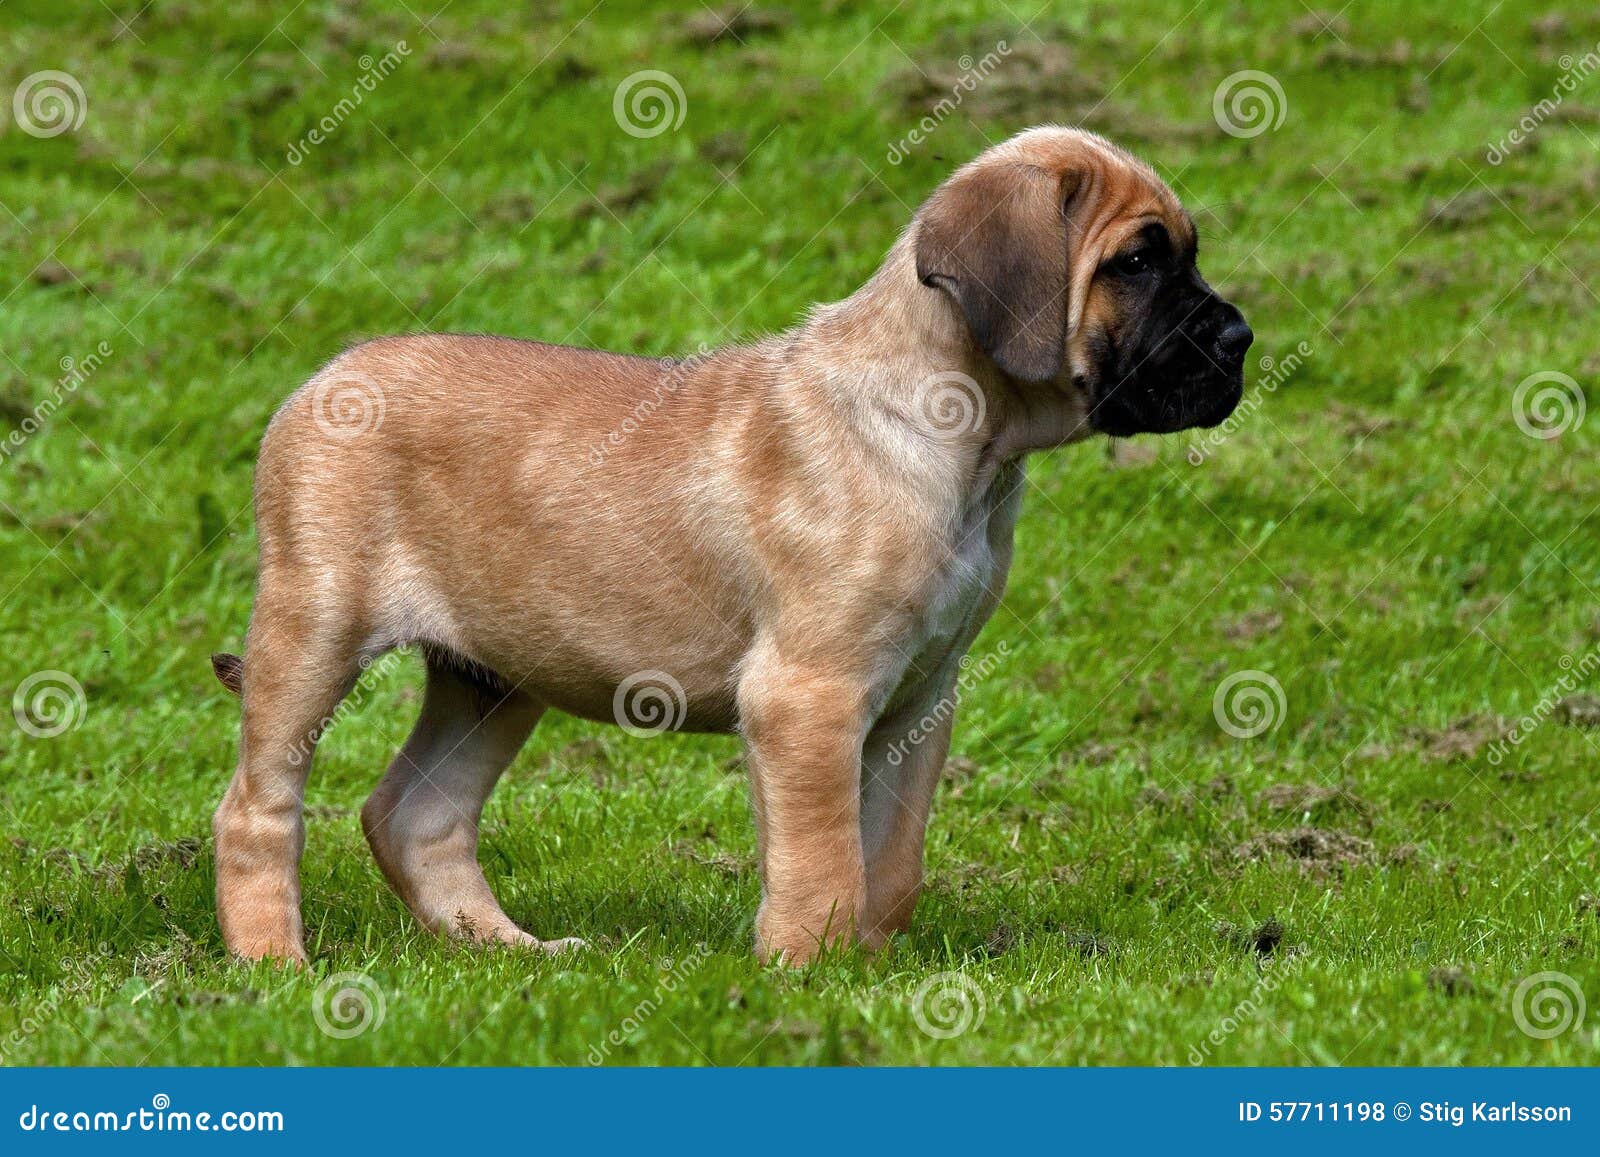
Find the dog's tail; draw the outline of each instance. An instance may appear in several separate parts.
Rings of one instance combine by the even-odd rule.
[[[217,678],[228,691],[236,696],[242,695],[242,674],[243,662],[240,656],[228,653],[214,653],[211,657],[212,669]]]

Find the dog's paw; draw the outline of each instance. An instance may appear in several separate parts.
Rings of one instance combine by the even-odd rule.
[[[530,937],[533,945],[537,946],[540,950],[552,955],[578,951],[589,947],[589,943],[584,939],[577,937],[569,937],[546,941],[540,941]]]

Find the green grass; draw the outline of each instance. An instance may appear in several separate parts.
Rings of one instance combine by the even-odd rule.
[[[77,725],[54,739],[0,730],[0,1051],[6,1063],[1187,1063],[1197,1048],[1218,1064],[1594,1064],[1600,1018],[1544,1041],[1519,1031],[1510,1004],[1521,977],[1565,972],[1600,1006],[1599,733],[1553,717],[1494,763],[1494,722],[1550,705],[1600,641],[1595,415],[1553,440],[1527,437],[1513,420],[1512,390],[1535,371],[1569,373],[1596,396],[1600,78],[1588,78],[1503,165],[1484,155],[1600,36],[1600,16],[1570,3],[1559,20],[1507,3],[1485,18],[1442,0],[1353,8],[1320,35],[1298,2],[1217,6],[1150,0],[1051,11],[1037,2],[796,5],[785,23],[707,47],[684,39],[681,17],[635,2],[510,7],[476,0],[385,5],[11,0],[0,23],[1,93],[42,68],[71,72],[88,97],[82,127],[51,139],[0,131],[0,411],[13,429],[55,392],[62,360],[110,352],[0,467],[0,691],[42,670],[67,671],[86,693]],[[797,973],[761,969],[749,955],[753,838],[733,739],[629,736],[560,718],[542,725],[488,807],[482,860],[509,913],[541,936],[581,935],[596,947],[560,961],[440,943],[416,931],[367,855],[354,812],[412,721],[420,675],[413,662],[383,671],[317,757],[304,868],[310,973],[230,964],[213,921],[208,817],[232,770],[238,709],[209,676],[207,653],[240,645],[253,582],[252,459],[264,422],[282,397],[343,345],[381,332],[470,329],[660,354],[771,332],[864,280],[922,196],[985,143],[1041,120],[1086,121],[1150,158],[1197,214],[1208,278],[1243,304],[1265,356],[1311,353],[1198,467],[1184,438],[1080,447],[1035,460],[1008,597],[974,652],[1010,651],[966,696],[930,840],[930,886],[912,932],[878,960],[845,953]],[[1247,140],[1217,130],[1211,96],[1240,68],[1269,71],[1288,100],[1282,126]],[[681,127],[644,139],[618,130],[612,93],[642,68],[671,72],[688,102]],[[1249,669],[1277,679],[1287,705],[1275,730],[1244,741],[1220,730],[1211,701],[1224,677]],[[382,992],[383,1022],[348,1040],[321,1032],[312,1011],[321,981],[361,972]],[[928,977],[954,971],[981,997],[984,1018],[948,1040],[918,1029],[912,996]],[[902,165],[884,159],[961,71],[1005,39],[1007,59]],[[285,153],[400,39],[409,54],[298,166]]]

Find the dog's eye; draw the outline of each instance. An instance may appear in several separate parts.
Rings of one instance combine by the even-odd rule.
[[[1142,248],[1133,252],[1121,255],[1107,263],[1106,270],[1118,276],[1134,276],[1148,271],[1152,266],[1149,248]]]

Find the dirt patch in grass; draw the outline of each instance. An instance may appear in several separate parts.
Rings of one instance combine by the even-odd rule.
[[[1270,811],[1307,816],[1338,811],[1350,812],[1365,819],[1372,813],[1372,804],[1342,787],[1332,788],[1316,784],[1299,784],[1283,783],[1270,786],[1258,794],[1256,803]]]
[[[1279,612],[1268,610],[1256,610],[1237,618],[1219,623],[1219,631],[1225,638],[1233,640],[1250,640],[1274,633],[1283,626],[1283,617]]]
[[[1285,926],[1277,918],[1270,918],[1248,930],[1225,920],[1215,925],[1214,930],[1219,940],[1242,951],[1252,952],[1259,956],[1268,956],[1274,953],[1282,942],[1286,933]]]
[[[1401,38],[1379,48],[1369,48],[1341,42],[1327,46],[1317,55],[1316,64],[1321,69],[1336,71],[1351,71],[1375,69],[1398,69],[1421,68],[1425,73],[1443,63],[1445,52],[1441,49],[1419,51],[1408,40]]]
[[[1487,744],[1507,734],[1509,725],[1497,715],[1479,715],[1465,716],[1442,729],[1414,729],[1410,736],[1418,742],[1425,757],[1437,761],[1450,761],[1470,759],[1478,754]]]
[[[1580,692],[1566,696],[1556,706],[1554,713],[1558,721],[1569,726],[1584,728],[1600,727],[1600,695],[1584,692]]]
[[[1080,51],[1070,31],[1038,29],[1039,39],[1018,37],[1014,28],[995,26],[973,29],[938,39],[919,54],[916,62],[890,75],[882,89],[892,115],[919,118],[955,108],[949,115],[979,123],[1068,123],[1150,143],[1215,138],[1222,132],[1210,118],[1181,123],[1156,116],[1140,106],[1107,98],[1117,76],[1108,74],[1100,53]],[[994,46],[982,55],[974,46]]]
[[[1305,14],[1294,20],[1289,27],[1290,34],[1301,39],[1319,40],[1326,36],[1338,40],[1347,39],[1351,34],[1350,21],[1339,12],[1325,9],[1308,9]]]
[[[679,26],[680,33],[687,42],[703,47],[707,47],[731,41],[743,43],[747,39],[780,33],[790,23],[790,15],[786,11],[756,8],[748,4],[728,3],[713,9],[704,9],[685,18]]]
[[[1429,988],[1449,997],[1469,995],[1476,991],[1476,986],[1466,970],[1458,966],[1444,966],[1433,969],[1428,973],[1426,981]]]
[[[1249,862],[1265,861],[1277,858],[1287,858],[1307,871],[1322,871],[1370,865],[1376,862],[1375,848],[1372,841],[1341,830],[1301,826],[1289,830],[1262,833],[1236,846],[1232,852],[1236,859]]]
[[[1428,200],[1422,211],[1420,225],[1447,231],[1482,222],[1493,216],[1498,206],[1492,193],[1485,189],[1472,189],[1462,191],[1449,198]]]
[[[1220,775],[1203,785],[1188,785],[1170,792],[1154,784],[1148,784],[1138,793],[1137,802],[1141,807],[1163,812],[1172,812],[1191,815],[1197,806],[1203,806],[1211,810],[1221,801],[1231,797],[1236,790],[1232,781],[1228,776]]]
[[[674,167],[670,161],[662,161],[633,172],[623,183],[603,186],[596,190],[592,198],[579,203],[573,211],[573,219],[581,221],[603,213],[620,217],[633,209],[654,199],[660,187]]]
[[[673,855],[711,869],[728,878],[736,878],[755,869],[754,857],[742,856],[699,845],[689,841],[680,841],[672,846]]]

